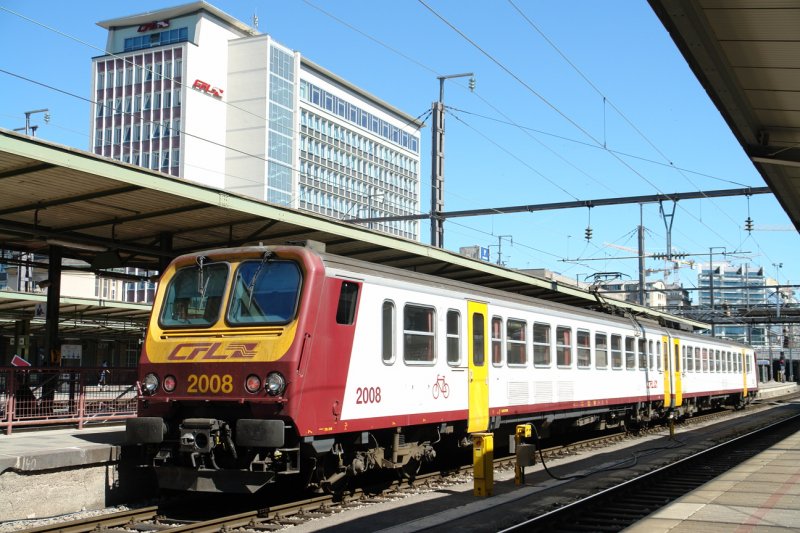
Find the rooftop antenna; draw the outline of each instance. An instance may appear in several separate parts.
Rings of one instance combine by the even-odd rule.
[[[253,17],[252,18],[253,24],[253,28],[256,30],[258,30],[258,24],[259,20],[258,18],[257,11],[254,11]]]

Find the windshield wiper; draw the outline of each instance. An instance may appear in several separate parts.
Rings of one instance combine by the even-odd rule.
[[[246,289],[248,298],[247,299],[247,308],[249,309],[251,305],[255,286],[258,277],[265,263],[269,261],[273,256],[273,252],[268,250],[264,253],[262,258],[251,279]]]

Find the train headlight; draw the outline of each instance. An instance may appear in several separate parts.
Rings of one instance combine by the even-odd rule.
[[[158,377],[153,373],[148,373],[144,378],[142,384],[144,393],[150,395],[154,394],[157,389],[159,382]]]
[[[165,392],[170,393],[174,392],[176,387],[177,383],[175,376],[171,375],[167,375],[164,379],[163,384],[163,388]]]
[[[285,390],[286,384],[285,378],[278,372],[271,372],[266,379],[266,389],[267,393],[271,396],[277,396],[282,395]]]
[[[254,374],[251,374],[246,377],[245,386],[246,390],[250,393],[257,393],[261,388],[262,383],[260,377]]]

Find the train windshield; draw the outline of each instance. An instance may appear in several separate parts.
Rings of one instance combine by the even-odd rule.
[[[198,265],[178,270],[169,284],[161,312],[160,322],[163,327],[206,327],[216,322],[218,318],[225,287],[228,279],[229,267],[227,263],[220,263],[205,265],[198,263]]]
[[[294,318],[298,302],[302,278],[299,266],[294,261],[272,260],[266,255],[262,260],[243,262],[236,271],[233,284],[232,294],[228,310],[227,321],[231,325],[274,324],[286,324]]]

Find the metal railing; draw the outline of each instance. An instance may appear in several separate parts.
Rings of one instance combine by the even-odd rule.
[[[10,435],[15,427],[54,425],[76,425],[80,429],[89,424],[123,420],[136,416],[137,398],[136,380],[137,372],[135,368],[116,368],[106,369],[105,384],[100,384],[101,368],[49,368],[27,367],[0,367],[0,429]]]

